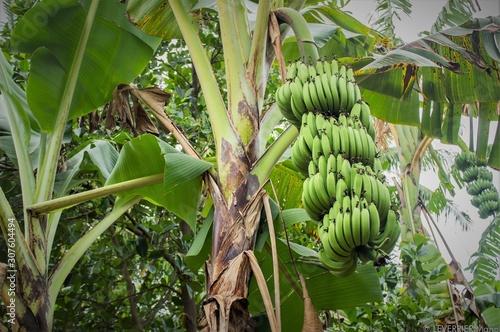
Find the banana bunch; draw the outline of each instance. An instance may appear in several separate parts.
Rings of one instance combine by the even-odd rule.
[[[485,219],[492,215],[500,214],[500,197],[497,189],[493,184],[493,175],[486,167],[486,163],[481,161],[473,154],[462,152],[455,157],[455,167],[462,172],[462,180],[467,183],[466,191],[472,196],[471,202],[478,209],[480,218]]]
[[[303,183],[302,203],[303,207],[312,219],[318,221],[318,233],[323,247],[318,254],[320,261],[337,276],[342,277],[349,275],[355,271],[359,260],[366,262],[387,254],[394,248],[400,235],[401,229],[397,212],[391,209],[390,194],[386,185],[375,141],[375,132],[368,104],[361,99],[360,91],[354,80],[352,69],[333,61],[319,60],[314,66],[299,62],[294,62],[288,66],[286,83],[276,91],[276,101],[282,113],[291,123],[299,128],[299,135],[293,145],[291,157],[293,163],[306,178]]]
[[[286,82],[278,88],[275,94],[276,102],[284,117],[295,126],[300,127],[303,114],[309,112],[322,113],[329,116],[338,117],[340,113],[350,111],[354,108],[354,114],[359,118],[373,138],[374,134],[373,124],[370,117],[370,110],[368,104],[361,99],[361,93],[359,87],[354,80],[353,69],[344,65],[339,65],[337,61],[318,60],[315,65],[308,65],[301,61],[296,61],[288,64]]]

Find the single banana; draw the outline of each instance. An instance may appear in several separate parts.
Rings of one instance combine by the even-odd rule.
[[[312,160],[317,164],[318,159],[323,153],[322,151],[321,140],[319,136],[315,136],[313,139],[312,154]]]
[[[341,65],[339,68],[339,77],[341,77],[345,79],[347,79],[347,67],[345,65]]]
[[[342,209],[343,213],[347,213],[351,211],[351,196],[347,195],[343,197],[342,202]]]
[[[362,226],[361,215],[361,211],[359,208],[355,208],[351,210],[351,216],[350,220],[352,233],[353,241],[355,246],[359,246],[363,244],[362,242],[364,233],[367,230],[364,230]]]
[[[311,152],[312,154],[314,142],[314,138],[318,136],[312,134],[311,125],[306,126],[302,127],[300,133],[303,137],[308,148]]]
[[[356,102],[352,107],[350,110],[350,117],[353,118],[358,118],[359,120],[361,113],[361,104],[358,102]]]
[[[354,75],[353,68],[350,66],[346,68],[346,78],[350,81],[354,81]]]
[[[371,221],[368,209],[362,209],[361,208],[360,213],[361,231],[362,229],[361,238],[361,244],[359,245],[365,245],[369,243],[372,233],[371,225]]]
[[[332,152],[334,155],[338,155],[340,153],[341,147],[340,142],[341,138],[340,135],[339,126],[335,124],[332,124],[331,127],[331,138],[332,148]],[[330,121],[331,124],[334,121]]]
[[[349,191],[350,194],[352,188],[351,169],[351,165],[348,159],[344,159],[340,170],[341,177],[343,178],[347,186],[347,190]]]
[[[342,201],[344,197],[348,194],[347,191],[347,186],[344,180],[342,179],[338,179],[336,185],[336,200],[338,200]]]
[[[318,173],[318,167],[313,161],[309,162],[308,169],[307,167],[308,172],[307,174],[310,179],[313,176]]]
[[[321,155],[318,159],[317,168],[319,172],[322,176],[325,181],[328,173],[327,162],[327,158],[324,156],[326,155]]]
[[[359,172],[356,172],[356,173],[352,179],[352,190],[353,196],[362,197],[363,193],[363,174]]]
[[[355,157],[357,153],[356,141],[355,140],[354,134],[354,130],[352,126],[349,126],[345,129],[347,129],[348,138],[349,148],[349,159],[351,159]]]
[[[307,115],[307,124],[311,132],[311,134],[313,137],[317,135],[318,133],[318,129],[316,126],[316,116],[314,112],[308,112]]]
[[[328,156],[332,154],[331,145],[329,137],[327,133],[326,132],[321,134],[321,140],[323,155],[328,157]],[[328,123],[327,121],[326,123]]]
[[[336,198],[336,185],[337,179],[334,172],[328,172],[326,179],[326,185],[328,194],[331,199],[333,199],[335,196]]]
[[[314,82],[316,90],[317,95],[320,103],[321,108],[320,109],[321,111],[327,113],[329,109],[328,106],[328,101],[325,94],[322,81],[320,77],[321,76],[319,76],[315,78]]]
[[[330,90],[332,95],[333,101],[333,105],[334,105],[331,111],[334,116],[338,116],[340,111],[340,97],[338,87],[338,75],[334,75],[330,77]]]
[[[356,150],[355,157],[354,155],[355,160],[362,161],[365,159],[364,156],[364,149],[361,138],[361,134],[359,129],[353,129],[354,138]]]
[[[319,59],[316,61],[315,68],[317,75],[319,75],[324,74],[325,70],[324,68],[324,64],[322,60],[320,59]]]
[[[380,181],[377,180],[378,189],[378,193],[379,199],[377,207],[379,214],[381,220],[385,219],[390,208],[390,194],[388,189],[386,185]]]
[[[356,246],[354,239],[352,228],[351,216],[352,212],[344,212],[343,215],[343,231],[345,239],[351,250],[355,248]]]
[[[286,81],[294,79],[297,75],[297,64],[299,64],[295,61],[288,64],[286,74]]]
[[[308,85],[309,93],[312,103],[314,107],[314,110],[319,111],[321,111],[322,107],[319,98],[315,83],[311,80],[307,85]]]
[[[347,81],[344,77],[340,76],[337,81],[338,85],[337,85],[339,93],[340,103],[340,112],[347,110],[348,95],[347,86]]]
[[[333,114],[334,104],[333,96],[332,93],[330,85],[330,79],[329,79],[331,75],[325,73],[320,76],[320,78],[322,85],[324,94],[326,98],[327,104],[327,113]]]
[[[321,133],[325,126],[325,122],[327,121],[323,115],[324,114],[318,113],[317,112],[315,119],[316,117],[316,125],[318,133],[319,134]]]
[[[338,63],[335,59],[331,61],[331,66],[330,64],[332,75],[340,73],[339,72],[339,65]]]
[[[314,79],[317,75],[316,67],[312,65],[308,65],[309,75],[309,80],[310,80]]]
[[[368,175],[367,172],[363,172],[365,173],[361,174],[362,184],[362,195],[365,200],[369,203],[372,202],[373,197],[372,192],[371,182],[370,178],[373,176]]]
[[[349,142],[347,130],[347,127],[343,125],[341,125],[337,128],[339,128],[340,140],[340,152],[338,153],[342,153],[345,154],[346,158],[348,157],[350,152],[349,149]]]
[[[360,101],[362,98],[361,92],[358,84],[355,83],[354,85],[355,99],[356,102]]]
[[[367,214],[368,212],[368,216],[370,219],[370,238],[368,242],[375,240],[375,239],[378,235],[380,231],[380,217],[379,217],[377,208],[373,202],[368,204],[368,208],[367,208],[362,211],[366,211]]]
[[[336,173],[337,171],[336,162],[336,158],[334,154],[332,154],[328,156],[327,163],[327,168],[329,173]]]
[[[323,61],[323,69],[324,75],[328,76],[328,77],[332,75],[333,74],[332,71],[331,63],[325,59]]]
[[[301,80],[302,84],[303,84],[309,80],[309,75],[310,77],[309,70],[309,66],[302,62],[301,61],[298,65],[297,72],[297,77]]]
[[[347,97],[346,110],[351,110],[356,101],[355,96],[356,98],[355,88],[355,84],[352,80],[348,79],[347,79],[346,83]]]
[[[307,82],[303,84],[302,89],[303,89],[302,96],[304,103],[308,112],[314,112],[316,109],[312,99],[310,88],[309,89],[310,82]]]

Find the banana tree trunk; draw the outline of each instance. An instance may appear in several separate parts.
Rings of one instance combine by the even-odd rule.
[[[198,327],[202,331],[245,331],[250,330],[250,315],[248,309],[248,286],[250,281],[251,269],[245,251],[254,249],[257,229],[258,229],[262,207],[262,195],[264,191],[259,191],[259,187],[254,177],[249,175],[236,182],[232,182],[235,186],[230,196],[226,198],[217,187],[213,187],[212,194],[215,209],[211,259],[206,262],[206,299],[203,305],[202,314]],[[241,172],[237,174],[233,174],[234,178],[241,178]],[[233,166],[246,164],[241,161]],[[234,169],[241,169],[241,167],[235,167]]]

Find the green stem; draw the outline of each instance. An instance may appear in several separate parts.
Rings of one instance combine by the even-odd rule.
[[[291,27],[295,35],[300,52],[306,63],[315,64],[319,57],[317,47],[316,45],[308,24],[304,17],[296,10],[289,7],[283,7],[273,11],[278,19],[279,23],[285,23]]]
[[[232,126],[227,113],[225,105],[212,69],[210,61],[202,44],[198,34],[198,30],[185,10],[180,0],[169,0],[169,3],[191,55],[204,95],[210,97],[205,99],[207,110],[213,131],[215,141],[217,148],[221,147],[223,138],[231,143],[236,141],[234,131],[230,129]]]
[[[49,279],[49,286],[48,290],[50,303],[54,304],[58,294],[66,278],[77,262],[85,252],[96,240],[108,228],[121,216],[129,209],[136,204],[142,199],[142,196],[135,196],[124,200],[121,204],[115,206],[111,213],[109,214],[89,231],[84,235],[66,252],[58,263],[54,268]]]
[[[44,202],[35,204],[27,208],[31,215],[35,216],[52,212],[67,208],[81,203],[87,201],[119,193],[125,191],[162,182],[164,178],[164,174],[162,173],[122,182],[99,188],[76,194],[59,198]]]
[[[89,9],[80,39],[72,65],[69,70],[68,79],[65,86],[62,99],[58,111],[56,123],[53,135],[50,137],[46,155],[40,168],[39,164],[39,171],[40,175],[39,181],[35,195],[35,202],[40,202],[48,200],[52,197],[52,193],[57,169],[58,158],[62,144],[65,128],[73,98],[75,88],[78,80],[78,76],[84,56],[85,51],[92,27],[95,15],[99,4],[99,0],[93,0],[90,5]]]
[[[21,228],[15,218],[15,216],[7,199],[1,187],[0,188],[0,227],[6,244],[8,242],[8,238],[13,234],[16,240],[15,242],[16,262],[16,268],[21,271],[26,268],[37,277],[41,275],[41,271],[26,242],[21,230]]]
[[[298,135],[298,129],[294,126],[289,126],[268,148],[262,155],[255,163],[251,171],[252,174],[257,176],[260,184],[265,182],[269,176],[272,170],[282,155]]]
[[[253,77],[253,81],[256,82],[255,87],[257,90],[258,109],[262,112],[266,86],[267,86],[268,66],[266,66],[266,47],[268,43],[268,36],[269,16],[271,8],[271,0],[259,1],[259,5],[257,13],[257,17],[253,34],[253,38],[251,46],[249,61],[249,74]]]
[[[20,87],[16,86],[11,77],[12,70],[2,53],[0,60],[0,75],[3,76],[1,81],[5,82],[5,86],[2,86],[2,92],[5,103],[5,109],[15,150],[19,172],[20,181],[22,193],[23,207],[33,204],[35,189],[35,180],[33,172],[31,159],[29,153],[28,148],[30,137],[29,132],[31,129],[28,118],[23,107],[27,107],[24,97],[18,97],[22,91]],[[27,239],[29,234],[28,222],[25,222],[24,225],[24,233]],[[27,215],[24,211],[24,219],[27,221]]]

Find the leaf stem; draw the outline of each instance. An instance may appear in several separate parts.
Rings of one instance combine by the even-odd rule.
[[[314,65],[319,57],[317,47],[316,45],[308,24],[304,17],[295,9],[288,7],[282,7],[274,11],[274,13],[278,19],[279,23],[285,23],[291,27],[296,37],[297,43],[304,62]]]
[[[273,168],[283,154],[297,136],[298,134],[298,130],[295,126],[291,125],[268,147],[268,148],[256,162],[252,168],[251,173],[257,176],[259,180],[259,183],[264,183],[269,176]]]
[[[85,252],[106,229],[107,229],[121,216],[129,209],[140,201],[144,197],[139,195],[126,199],[120,204],[115,206],[111,213],[99,222],[89,231],[78,240],[63,256],[53,269],[50,277],[48,290],[50,303],[54,304],[58,293],[64,281],[77,262]]]
[[[36,216],[63,209],[79,204],[86,201],[99,198],[129,190],[145,186],[159,183],[164,180],[164,174],[161,173],[122,182],[99,188],[72,195],[54,199],[40,203],[37,203],[30,206],[27,209],[32,216]]]

